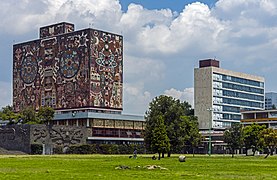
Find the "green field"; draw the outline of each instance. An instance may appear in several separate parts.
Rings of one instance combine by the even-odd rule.
[[[240,156],[235,157],[215,155],[211,156],[197,155],[194,157],[188,154],[186,162],[180,163],[177,155],[170,158],[165,158],[161,160],[152,160],[150,155],[138,156],[138,159],[129,159],[127,155],[63,155],[43,156],[21,155],[18,156],[0,155],[0,179],[133,179],[168,179],[241,179],[277,179],[277,156],[271,156],[266,159],[261,156],[250,157]],[[160,168],[152,169],[147,169],[146,165],[153,165],[160,166]],[[127,169],[118,169],[118,167],[122,167]]]

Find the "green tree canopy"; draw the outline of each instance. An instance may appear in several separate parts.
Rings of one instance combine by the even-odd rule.
[[[170,145],[168,137],[166,131],[166,127],[164,123],[163,117],[162,116],[158,116],[154,119],[156,119],[155,125],[152,131],[151,144],[150,146],[152,151],[155,152],[157,152],[159,154],[159,158],[160,160],[160,155],[162,152],[166,152],[170,149]]]
[[[55,111],[54,110],[53,108],[49,107],[40,107],[38,111],[37,116],[39,120],[41,123],[45,123],[49,121],[53,120]]]
[[[26,108],[21,111],[22,115],[22,121],[23,119],[22,123],[25,124],[38,124],[40,123],[38,118],[37,118],[35,110],[31,107],[28,107]]]
[[[265,129],[266,127],[264,125],[262,126],[255,123],[252,124],[248,126],[244,127],[243,131],[244,133],[244,143],[246,150],[251,149],[252,149],[253,155],[254,156],[256,151],[260,150],[262,147],[262,143],[260,143],[260,135],[261,131]]]
[[[194,156],[195,148],[199,146],[203,138],[201,134],[200,135],[198,125],[198,121],[197,117],[193,116],[182,116],[183,118],[188,117],[185,119],[187,119],[186,121],[188,125],[187,124],[187,129],[188,139],[186,141],[186,145],[190,147],[191,148],[193,152],[193,156]]]
[[[20,113],[14,113],[13,108],[14,107],[7,105],[9,106],[2,107],[2,110],[0,112],[0,119],[5,120],[9,120],[9,124],[13,124],[18,122],[22,116]]]
[[[269,154],[272,154],[272,156],[274,151],[277,147],[277,132],[271,128],[266,128],[268,129],[263,129],[260,134],[260,140],[263,145],[267,150],[267,155],[264,157],[267,158]]]
[[[145,120],[146,118],[146,126],[144,135],[146,147],[149,149],[149,144],[151,144],[151,135],[152,131],[155,126],[156,119],[158,116],[162,116],[164,123],[166,127],[166,132],[170,142],[171,148],[169,152],[170,157],[170,151],[174,150],[176,152],[180,153],[189,138],[189,124],[183,116],[191,116],[193,112],[190,105],[186,102],[182,102],[169,96],[162,95],[155,98],[150,102],[149,109],[146,113]]]
[[[227,147],[231,150],[232,156],[233,158],[234,156],[235,150],[241,148],[243,144],[243,131],[242,126],[238,123],[234,124],[232,124],[232,127],[224,132],[224,140],[226,144],[227,142]]]
[[[8,120],[10,121],[9,124],[15,124],[19,123],[28,124],[38,124],[45,123],[49,121],[53,120],[54,116],[54,109],[50,107],[40,107],[37,113],[32,107],[27,107],[20,112],[16,113],[13,110],[12,106],[5,106],[7,107],[2,107],[2,109],[0,111],[0,119],[4,120]]]

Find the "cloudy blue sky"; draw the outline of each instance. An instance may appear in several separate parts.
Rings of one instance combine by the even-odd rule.
[[[277,0],[206,0],[198,1],[190,0],[162,0],[156,1],[142,0],[59,0],[0,0],[0,10],[0,39],[0,107],[11,104],[12,56],[12,44],[38,38],[38,30],[40,26],[66,21],[74,23],[76,29],[88,28],[90,23],[94,28],[123,34],[124,38],[124,113],[133,114],[144,114],[152,98],[161,94],[169,95],[193,103],[193,68],[198,66],[198,59],[215,58],[220,60],[222,68],[266,77],[266,91],[277,91],[277,83],[276,79],[277,69]]]

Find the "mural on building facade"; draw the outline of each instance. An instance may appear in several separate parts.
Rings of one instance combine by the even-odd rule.
[[[34,144],[50,144],[64,146],[68,146],[74,144],[85,144],[86,142],[87,135],[86,131],[87,131],[85,127],[80,127],[74,126],[76,127],[64,126],[56,126],[35,125],[31,126],[31,135],[30,133],[31,139],[31,143]]]
[[[41,106],[50,106],[56,109],[67,108],[89,107],[104,108],[112,108],[122,110],[123,54],[123,40],[121,36],[97,30],[89,29],[71,32],[74,27],[66,26],[63,28],[57,28],[53,25],[46,28],[41,28],[40,32],[45,34],[40,35],[41,39],[14,45],[13,52],[13,105],[16,111],[18,111],[27,106],[31,106],[37,109]]]

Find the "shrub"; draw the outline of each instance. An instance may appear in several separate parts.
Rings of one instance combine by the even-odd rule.
[[[114,152],[117,152],[117,147],[113,147],[111,146],[116,146],[118,145],[106,144],[100,144],[99,147],[100,152],[98,153],[103,154],[117,154]],[[116,151],[113,151],[114,150]]]
[[[31,144],[31,154],[42,154],[43,150],[43,146],[40,144]]]
[[[55,146],[53,149],[53,154],[63,154],[63,147],[61,146]]]
[[[137,149],[138,154],[141,154],[145,153],[145,147],[142,145],[136,145],[130,144],[132,145],[123,144],[117,145],[119,144],[86,144],[84,145],[73,145],[69,146],[66,153],[71,154],[113,154],[132,154],[135,148],[136,149]],[[55,149],[54,148],[54,153],[56,153]],[[62,149],[61,147],[61,151],[62,153]]]
[[[67,151],[67,153],[72,154],[90,154],[97,153],[97,147],[94,145],[72,145],[71,147],[70,145]]]

